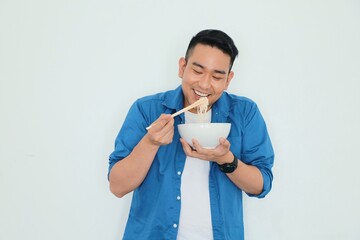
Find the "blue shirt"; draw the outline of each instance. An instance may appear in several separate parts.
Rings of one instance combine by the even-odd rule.
[[[150,239],[159,240],[176,240],[178,223],[180,215],[181,201],[177,196],[181,196],[180,188],[182,170],[183,172],[186,157],[179,139],[180,137],[176,126],[184,121],[184,114],[175,117],[175,129],[174,138],[171,144],[160,147],[146,177],[140,186],[134,190],[130,211],[123,239],[140,240]],[[212,107],[212,122],[228,122],[232,124],[228,139],[231,144],[230,150],[244,163],[256,166],[262,173],[264,183],[263,190],[259,195],[248,195],[262,198],[271,190],[273,176],[271,169],[273,165],[274,154],[265,123],[255,103],[249,99],[224,92],[218,100]],[[115,142],[115,149],[109,157],[109,172],[115,163],[129,155],[132,150],[146,133],[146,128],[163,113],[171,114],[183,108],[183,95],[181,85],[177,89],[138,99],[131,107]],[[220,171],[216,163],[210,162],[209,187],[211,211],[214,240],[233,239],[240,240],[244,239],[242,192],[224,173]]]

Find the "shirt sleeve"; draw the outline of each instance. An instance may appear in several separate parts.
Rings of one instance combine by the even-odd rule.
[[[128,156],[141,139],[146,133],[146,127],[147,122],[145,118],[138,100],[131,107],[119,132],[116,138],[115,142],[114,151],[110,154],[109,159],[108,177],[113,166],[119,161]]]
[[[241,156],[241,160],[246,163],[257,167],[260,171],[263,177],[263,190],[260,194],[256,195],[246,193],[250,196],[261,198],[265,197],[267,193],[271,190],[272,186],[273,175],[271,170],[274,162],[274,153],[270,138],[267,129],[265,122],[256,104],[252,103],[251,107],[247,109],[244,121],[245,124],[243,136],[243,150]]]

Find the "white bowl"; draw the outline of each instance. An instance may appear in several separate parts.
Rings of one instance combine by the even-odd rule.
[[[230,131],[231,125],[230,123],[191,123],[187,124],[178,124],[178,128],[180,136],[188,143],[193,147],[192,139],[196,139],[202,147],[210,149],[215,148],[219,143],[219,139],[222,137],[226,139]]]

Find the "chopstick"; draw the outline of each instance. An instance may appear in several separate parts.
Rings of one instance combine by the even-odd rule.
[[[182,109],[171,115],[173,118],[183,113],[184,112],[185,112],[202,104],[204,104],[208,102],[208,99],[205,97],[203,97],[201,98],[192,104]],[[153,125],[152,123],[151,125],[146,128],[146,130],[150,129]]]

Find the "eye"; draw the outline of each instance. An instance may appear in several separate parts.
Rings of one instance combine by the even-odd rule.
[[[213,79],[217,80],[221,80],[222,78],[223,77],[213,76]]]
[[[195,69],[192,70],[197,74],[202,74],[202,72]]]

